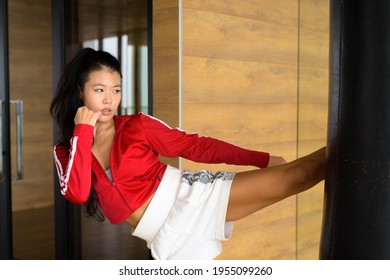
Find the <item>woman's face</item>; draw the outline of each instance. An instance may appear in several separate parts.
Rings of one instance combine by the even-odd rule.
[[[97,112],[101,112],[98,122],[103,122],[111,120],[116,113],[118,107],[121,100],[121,78],[119,73],[108,68],[103,67],[103,69],[91,72],[89,76],[89,80],[85,84],[82,93],[82,98],[85,106],[91,110]]]

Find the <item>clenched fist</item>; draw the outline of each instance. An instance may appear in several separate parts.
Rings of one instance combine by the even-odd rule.
[[[101,113],[102,112],[96,112],[89,109],[85,106],[81,106],[83,107],[79,107],[77,111],[74,119],[75,125],[80,124],[88,124],[94,126],[95,126],[96,123],[98,118]]]

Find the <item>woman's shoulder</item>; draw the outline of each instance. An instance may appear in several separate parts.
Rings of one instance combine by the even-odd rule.
[[[115,125],[117,128],[126,124],[130,122],[137,122],[138,117],[137,115],[139,114],[132,114],[128,115],[118,115],[114,116],[114,119]]]
[[[144,122],[151,117],[150,116],[141,112],[141,113],[132,114],[115,116],[114,118],[115,126],[117,131],[123,130],[127,130],[131,128],[134,129],[138,127],[140,128],[142,127]]]
[[[114,117],[114,119],[116,127],[119,127],[123,125],[130,125],[136,123],[142,124],[144,122],[152,122],[157,121],[161,122],[161,121],[152,116],[149,115],[142,112],[140,112],[138,113],[126,115],[118,115]]]

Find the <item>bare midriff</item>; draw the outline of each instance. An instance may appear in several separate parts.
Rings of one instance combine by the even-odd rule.
[[[153,196],[150,198],[140,207],[126,219],[126,221],[133,229],[136,228],[136,227],[143,216],[151,201],[153,197]]]

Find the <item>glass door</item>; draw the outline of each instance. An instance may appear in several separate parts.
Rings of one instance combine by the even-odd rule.
[[[53,177],[52,154],[52,125],[48,109],[51,99],[51,0],[40,0],[32,2],[27,0],[15,0],[11,1],[1,0],[1,38],[0,42],[1,68],[1,128],[2,155],[1,160],[1,242],[2,258],[27,259],[54,259]]]

